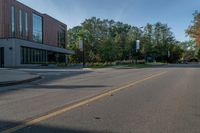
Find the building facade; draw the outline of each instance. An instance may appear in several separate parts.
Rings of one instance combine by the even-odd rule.
[[[40,13],[21,3],[16,0],[0,0],[0,67],[11,67],[33,65],[38,65],[45,64],[58,63],[58,62],[62,63],[66,62],[66,55],[74,54],[74,52],[66,49],[67,47],[67,25],[49,16],[50,15]]]

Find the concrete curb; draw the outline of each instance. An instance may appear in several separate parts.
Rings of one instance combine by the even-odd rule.
[[[88,68],[83,68],[83,70],[91,71],[96,69]]]
[[[35,77],[23,80],[15,81],[1,82],[0,83],[0,87],[3,87],[16,85],[26,83],[33,82],[33,81],[41,79],[42,77],[38,75],[39,76],[35,76]]]

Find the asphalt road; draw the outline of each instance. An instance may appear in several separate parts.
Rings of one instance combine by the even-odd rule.
[[[200,68],[197,66],[183,66],[176,65],[168,67],[137,69],[104,69],[93,71],[76,71],[78,70],[65,71],[45,70],[36,72],[43,75],[45,79],[27,85],[23,85],[7,88],[2,88],[0,92],[0,131],[13,131],[19,133],[75,133],[200,133]]]

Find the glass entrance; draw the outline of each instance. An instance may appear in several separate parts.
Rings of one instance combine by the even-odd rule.
[[[2,47],[0,47],[0,67],[4,67],[4,48]]]

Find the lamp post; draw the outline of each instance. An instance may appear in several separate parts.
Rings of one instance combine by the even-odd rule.
[[[171,54],[168,48],[168,53],[167,57],[168,55],[167,64],[169,64],[169,62]]]
[[[85,40],[88,39],[89,31],[87,30],[81,30],[79,33],[80,40],[79,45],[79,47],[82,52],[82,58],[83,66],[84,68],[86,64],[85,55]]]
[[[140,47],[140,42],[139,38],[140,38],[137,32],[136,41],[136,45],[135,43],[136,47],[136,51],[135,64],[137,64],[138,52],[139,51],[141,46]],[[140,31],[138,30],[139,33],[141,30],[141,35],[142,35],[142,31],[144,31],[141,29],[145,28],[143,27],[138,28],[140,29]]]

